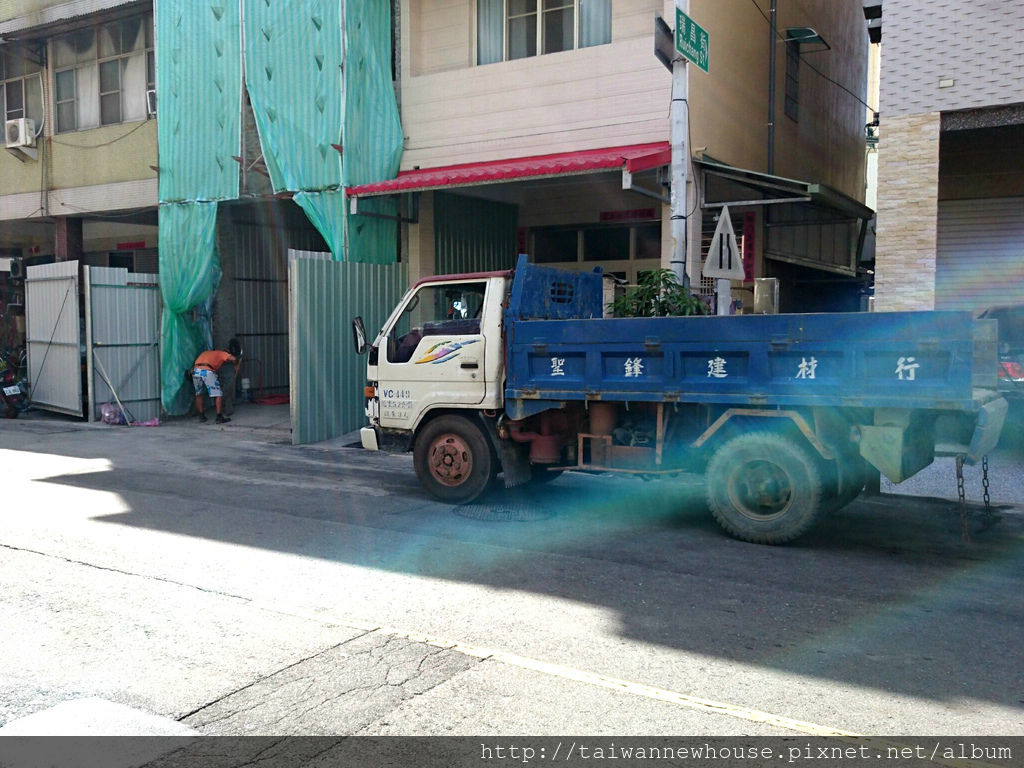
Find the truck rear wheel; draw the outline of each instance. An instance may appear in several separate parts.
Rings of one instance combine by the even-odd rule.
[[[737,538],[756,543],[779,544],[791,541],[805,533],[817,522],[822,510],[822,482],[818,463],[807,447],[794,440],[773,432],[754,432],[735,437],[723,444],[714,454],[708,465],[706,475],[708,499],[715,520],[729,533]]]
[[[470,502],[479,496],[487,487],[494,474],[495,464],[485,436],[475,424],[462,416],[446,415],[430,421],[417,436],[414,446],[414,466],[421,484],[431,495],[445,502],[458,504]]]
[[[822,506],[825,514],[831,514],[840,510],[848,505],[858,497],[866,485],[868,473],[868,465],[860,456],[856,455],[840,456],[837,461],[840,465],[835,467],[836,461],[829,464],[826,476],[829,480],[824,484]],[[841,491],[838,487],[838,476],[840,472],[844,478],[844,486]]]

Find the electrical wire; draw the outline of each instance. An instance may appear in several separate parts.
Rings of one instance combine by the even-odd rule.
[[[79,207],[61,201],[59,204],[62,208],[67,208],[77,212],[85,214],[81,219],[97,219],[101,220],[125,218],[126,219],[137,217],[140,211],[155,210],[158,206],[145,206],[126,213],[109,213],[97,211],[95,208],[89,209]],[[153,225],[144,225],[147,226],[155,226]]]
[[[59,145],[75,148],[86,149],[92,149],[106,147],[124,139],[131,135],[151,121],[147,119],[138,122],[136,126],[130,130],[109,141],[92,145],[80,144],[72,142],[62,141],[55,138],[51,138],[52,142]],[[126,123],[120,123],[121,126]]]
[[[845,86],[822,72],[814,66],[802,58],[803,64],[824,79],[852,96],[867,109],[873,112],[879,111],[874,108]],[[751,4],[753,5],[768,24],[771,25],[771,20],[762,8],[758,4],[756,0],[750,0]],[[781,41],[785,42],[788,40],[776,29],[776,35]]]

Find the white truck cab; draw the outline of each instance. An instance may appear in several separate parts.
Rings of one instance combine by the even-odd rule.
[[[367,413],[371,426],[360,430],[364,448],[377,449],[378,430],[412,433],[430,410],[451,407],[458,408],[501,409],[503,401],[504,365],[501,335],[503,305],[510,279],[509,271],[452,276],[423,278],[409,290],[387,321],[371,347],[367,372]]]

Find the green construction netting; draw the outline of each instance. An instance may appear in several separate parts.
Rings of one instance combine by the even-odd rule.
[[[208,309],[221,274],[215,246],[216,201],[237,198],[243,46],[246,81],[266,163],[275,191],[289,190],[325,239],[337,259],[376,263],[395,262],[397,233],[396,220],[348,214],[343,190],[345,186],[395,177],[402,152],[402,135],[391,75],[391,6],[389,0],[348,0],[344,25],[338,0],[293,0],[285,4],[263,0],[155,0],[157,87],[160,97],[159,141],[160,265],[164,310],[162,355],[164,408],[170,413],[182,413],[189,401],[181,372],[209,342]],[[365,202],[361,210],[394,217],[398,207],[390,198]],[[331,145],[344,143],[344,156]]]
[[[403,137],[391,77],[391,3],[379,0],[346,3],[346,25],[341,24],[341,4],[334,0],[296,0],[285,5],[258,0],[245,3],[245,54],[246,80],[261,141],[261,146],[275,192],[289,190],[328,244],[336,259],[387,264],[395,260],[396,222],[367,216],[350,216],[345,205],[343,186],[391,178],[397,173]],[[373,202],[363,210],[394,216],[398,211],[393,201]],[[333,145],[343,146],[343,156]]]
[[[241,46],[238,2],[186,0],[155,0],[157,90],[159,95],[158,139],[159,153],[159,202],[231,199],[238,197],[239,166],[233,158],[240,153]]]
[[[161,360],[162,400],[164,409],[171,414],[181,414],[188,410],[191,399],[190,383],[184,374],[200,352],[210,346],[209,303],[220,281],[221,272],[214,244],[217,204],[213,202],[201,203],[169,203],[160,205],[159,240],[160,284],[163,301]]]
[[[159,153],[159,265],[163,310],[161,355],[162,405],[169,414],[181,414],[188,409],[191,394],[183,374],[199,352],[210,344],[209,306],[221,275],[215,245],[216,200],[238,197],[238,166],[233,158],[240,153],[241,42],[238,3],[205,0],[155,0],[154,9],[156,33],[159,43],[156,49],[157,88],[159,95],[158,143]]]
[[[316,227],[330,248],[335,260],[343,261],[345,236],[345,216],[346,200],[344,191],[338,189],[321,191],[299,191],[294,194],[294,201],[303,209],[311,223]]]
[[[344,122],[343,140],[344,148],[343,179],[345,187],[393,178],[397,175],[403,146],[403,134],[393,87],[391,4],[389,0],[346,0],[346,52]],[[383,264],[393,262],[396,256],[397,221],[352,213],[345,210],[349,261]],[[360,200],[360,211],[396,217],[399,207],[392,197]]]
[[[341,4],[336,0],[292,0],[286,3],[251,0],[245,3],[245,51],[246,85],[250,96],[264,156],[275,192],[285,191],[340,189],[342,180],[341,156],[334,146],[340,144],[342,117],[342,67]]]

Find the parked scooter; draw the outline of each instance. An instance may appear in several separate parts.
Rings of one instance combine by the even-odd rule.
[[[0,404],[3,408],[3,417],[13,419],[30,407],[30,403],[27,391],[27,382],[22,374],[24,353],[16,350],[0,351]]]

